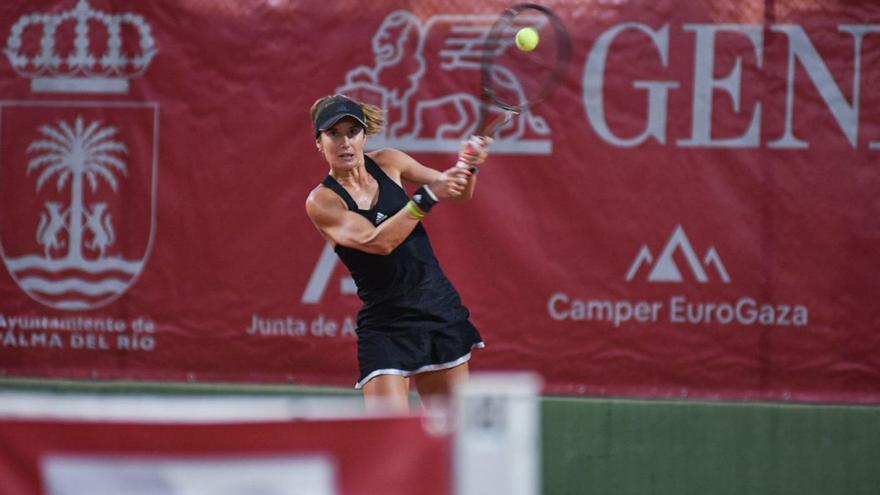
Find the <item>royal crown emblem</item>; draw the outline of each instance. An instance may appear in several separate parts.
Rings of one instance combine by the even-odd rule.
[[[139,76],[147,69],[157,51],[150,27],[141,16],[130,12],[113,14],[93,9],[87,0],[80,0],[72,10],[55,14],[32,13],[22,17],[12,26],[4,51],[14,70],[20,75],[31,79],[31,89],[36,92],[127,93],[129,79]],[[135,29],[138,35],[138,46],[125,49],[123,41],[124,29]],[[39,46],[26,46],[25,33],[33,28],[39,30]],[[59,47],[71,45],[61,37],[70,35],[69,23],[73,25],[74,38],[71,51],[61,54]],[[95,47],[105,46],[102,53],[95,53]],[[99,32],[90,32],[97,26],[103,27]]]

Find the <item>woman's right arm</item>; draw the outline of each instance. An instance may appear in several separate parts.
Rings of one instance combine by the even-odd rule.
[[[372,225],[368,220],[359,214],[348,209],[342,200],[332,190],[320,186],[311,192],[306,201],[306,210],[309,217],[322,235],[333,243],[376,255],[388,255],[407,238],[419,221],[408,209],[404,208],[377,226]]]

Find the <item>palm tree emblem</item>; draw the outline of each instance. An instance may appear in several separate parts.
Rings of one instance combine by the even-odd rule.
[[[103,179],[115,193],[118,185],[115,173],[126,175],[127,167],[122,158],[128,151],[124,143],[113,140],[118,130],[111,126],[102,126],[100,121],[96,120],[86,125],[82,116],[77,116],[72,125],[61,119],[56,126],[44,125],[38,129],[43,138],[31,143],[27,153],[40,153],[29,161],[27,169],[28,174],[42,169],[37,179],[36,187],[38,191],[52,178],[56,176],[56,186],[59,192],[70,182],[70,200],[68,209],[62,213],[58,208],[50,209],[51,218],[45,218],[38,230],[38,241],[46,247],[50,243],[58,246],[57,237],[62,226],[68,231],[68,249],[65,260],[76,264],[83,261],[83,239],[86,228],[91,234],[91,243],[88,247],[98,251],[103,258],[106,249],[113,241],[114,235],[109,213],[105,216],[106,203],[96,203],[87,207],[84,201],[84,189],[86,182],[94,194]],[[50,251],[46,248],[46,258]]]
[[[45,124],[37,127],[38,137],[27,146],[28,159],[25,173],[35,178],[37,192],[53,184],[61,197],[44,202],[36,232],[36,239],[43,252],[26,252],[16,256],[1,253],[3,261],[18,284],[29,296],[46,305],[65,310],[83,310],[103,305],[124,293],[142,269],[146,258],[131,258],[129,253],[109,249],[115,242],[111,203],[96,198],[107,197],[98,189],[109,186],[114,194],[119,194],[121,180],[127,178],[129,150],[119,137],[118,128],[78,115],[71,121],[59,120],[54,124]]]

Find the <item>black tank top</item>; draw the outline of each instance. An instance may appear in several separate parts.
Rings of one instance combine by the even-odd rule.
[[[364,305],[358,315],[358,330],[389,331],[416,330],[430,330],[455,324],[468,319],[470,313],[461,303],[460,296],[442,271],[432,249],[426,229],[420,222],[407,238],[387,256],[377,255],[338,245],[334,250],[351,273],[357,287],[357,292]],[[365,168],[378,182],[378,202],[368,210],[359,209],[352,196],[329,174],[322,183],[340,196],[351,210],[363,216],[376,226],[403,208],[409,199],[404,189],[386,175],[370,157],[365,156]]]

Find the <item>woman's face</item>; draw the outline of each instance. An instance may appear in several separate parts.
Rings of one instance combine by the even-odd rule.
[[[352,169],[363,163],[363,151],[366,140],[366,134],[362,125],[355,118],[347,117],[337,122],[333,127],[322,132],[316,141],[318,149],[331,166],[336,169]]]

